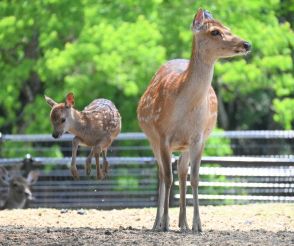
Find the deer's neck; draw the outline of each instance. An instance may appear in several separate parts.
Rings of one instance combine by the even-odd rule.
[[[87,121],[86,121],[84,116],[83,113],[73,108],[72,107],[70,114],[69,121],[68,125],[69,123],[68,131],[74,135],[78,137],[82,137],[87,129]]]
[[[186,75],[183,90],[184,97],[188,99],[190,104],[193,108],[198,103],[205,98],[211,85],[213,75],[214,67],[215,60],[213,58],[209,57],[207,53],[203,49],[204,43],[195,39],[195,36],[193,36],[192,51],[191,58],[187,70],[185,71]]]
[[[9,208],[23,208],[25,204],[26,200],[26,199],[18,194],[15,194],[15,192],[9,192],[8,197],[8,198],[4,207]]]

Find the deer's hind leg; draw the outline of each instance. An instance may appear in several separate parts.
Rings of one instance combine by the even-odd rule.
[[[108,172],[109,166],[109,164],[106,157],[107,157],[107,149],[103,150],[102,151],[103,161],[103,165],[102,170],[103,168],[103,174],[105,178]]]
[[[168,231],[169,229],[169,206],[170,192],[173,180],[172,172],[171,153],[167,145],[163,142],[160,144],[159,153],[161,161],[161,168],[160,168],[162,172],[160,175],[160,181],[161,185],[163,181],[164,186],[164,191],[160,196],[159,200],[161,201],[162,198],[163,202],[163,213],[160,220],[160,226],[159,230],[162,231]]]
[[[104,175],[100,167],[99,158],[100,158],[100,154],[102,150],[100,146],[99,145],[94,147],[93,146],[94,157],[95,155],[96,167],[96,178],[97,180],[105,178],[104,177]]]
[[[89,155],[86,160],[85,164],[85,168],[86,174],[87,175],[89,176],[91,172],[91,164],[92,158],[94,154],[94,148],[96,147],[92,147]]]
[[[158,198],[157,211],[155,221],[152,230],[156,231],[160,231],[161,229],[161,219],[163,215],[163,207],[164,205],[165,191],[164,176],[163,169],[159,152],[156,146],[152,146],[154,155],[157,161],[158,165],[159,185],[158,194]]]

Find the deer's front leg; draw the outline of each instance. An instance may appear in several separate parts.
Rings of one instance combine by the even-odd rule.
[[[73,138],[72,147],[72,154],[71,169],[71,173],[74,179],[77,180],[79,179],[79,176],[78,171],[76,167],[76,157],[77,151],[80,141],[77,137],[75,137]]]
[[[193,221],[193,225],[192,230],[195,234],[196,233],[202,232],[202,228],[201,223],[199,209],[198,191],[199,177],[199,171],[201,159],[201,157],[204,145],[201,141],[195,145],[197,146],[192,146],[190,149],[190,158],[191,166],[190,177],[193,195],[193,204],[194,208]]]
[[[184,152],[181,156],[177,163],[177,167],[179,180],[180,196],[180,205],[179,222],[179,226],[181,231],[184,232],[188,230],[190,230],[189,229],[186,216],[186,189],[187,191],[186,184],[188,171],[189,159],[189,152]]]

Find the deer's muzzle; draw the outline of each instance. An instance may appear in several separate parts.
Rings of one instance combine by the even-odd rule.
[[[249,51],[251,50],[251,44],[250,43],[245,41],[243,44],[244,49],[248,52]]]
[[[52,133],[52,137],[56,139],[60,137],[61,135],[61,134],[54,132]]]

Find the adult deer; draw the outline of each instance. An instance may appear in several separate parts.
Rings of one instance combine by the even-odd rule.
[[[159,166],[159,192],[157,213],[153,229],[164,231],[169,230],[169,217],[168,213],[170,193],[173,179],[172,174],[171,154],[175,151],[181,151],[181,156],[177,165],[180,187],[180,202],[179,225],[181,231],[189,230],[186,215],[186,185],[189,163],[190,161],[190,179],[193,192],[194,210],[192,231],[197,233],[202,231],[199,212],[198,193],[199,171],[201,157],[205,142],[216,122],[217,116],[217,98],[211,84],[215,62],[219,58],[248,54],[252,45],[231,33],[229,29],[213,18],[211,14],[207,11],[199,9],[194,18],[192,25],[193,38],[191,60],[177,59],[169,61],[157,71],[140,100],[137,110],[138,120],[150,143],[154,154]]]
[[[73,108],[74,104],[74,97],[73,93],[68,93],[65,102],[61,103],[58,103],[45,95],[45,99],[51,108],[50,117],[53,128],[52,136],[55,138],[61,137],[63,133],[68,131],[74,135],[72,146],[72,152],[71,171],[72,175],[75,179],[79,179],[79,175],[76,166],[76,157],[78,146],[83,145],[91,147],[91,151],[88,157],[87,157],[85,166],[86,174],[89,175],[91,171],[91,160],[94,155],[96,162],[96,175],[97,179],[103,179],[107,173],[108,167],[108,162],[106,158],[107,150],[119,133],[121,129],[121,117],[116,107],[110,100],[104,99],[96,99],[86,106],[83,111],[79,111]],[[100,169],[99,158],[101,151],[103,156],[103,170]]]
[[[30,186],[36,183],[38,179],[39,175],[39,173],[35,171],[31,171],[26,178],[19,176],[10,176],[8,171],[3,167],[0,167],[0,184],[10,187],[8,189],[8,194],[6,198],[4,200],[4,205],[0,207],[2,208],[0,209],[13,209],[24,208],[28,200],[32,200],[33,198],[31,191]]]

